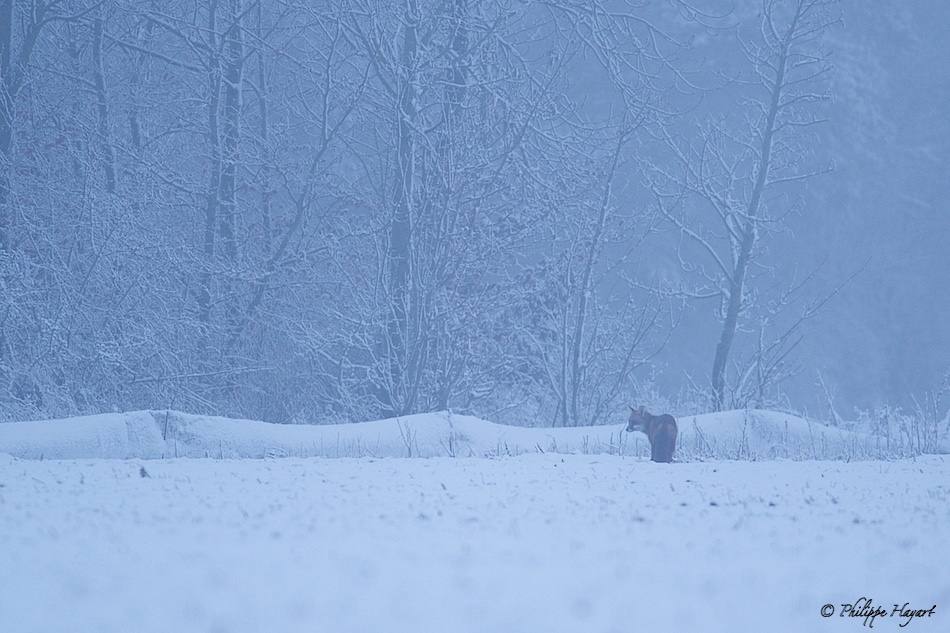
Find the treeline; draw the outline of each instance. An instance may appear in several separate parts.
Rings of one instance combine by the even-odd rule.
[[[777,103],[795,115],[762,121],[735,113],[748,136],[707,133],[722,171],[703,183],[692,180],[708,159],[682,144],[675,99],[696,89],[685,73],[696,66],[686,44],[720,20],[677,5],[637,6],[586,1],[360,0],[162,0],[1,0],[0,16],[0,418],[11,419],[142,408],[171,408],[277,421],[318,422],[367,419],[447,408],[504,420],[575,426],[611,420],[635,390],[634,373],[661,346],[675,323],[676,305],[709,292],[722,294],[726,327],[741,328],[758,296],[743,288],[726,253],[715,271],[697,258],[741,244],[739,267],[762,251],[752,240],[773,217],[742,202],[753,191],[734,178],[761,174],[762,133],[783,153],[781,178],[796,179],[791,131],[810,122],[807,100]],[[785,48],[790,75],[807,60],[787,52],[825,28],[825,2],[784,2],[776,19],[768,2],[749,24],[808,24],[802,41],[765,38],[757,72],[774,84],[774,46]],[[697,251],[681,250],[676,278],[662,278],[642,250],[661,228],[705,236]],[[740,236],[719,246],[691,218],[703,200],[736,204],[722,220]],[[726,397],[728,348],[719,362],[717,407],[764,392],[762,381]],[[699,283],[681,281],[685,271],[703,273]],[[734,385],[749,378],[737,365]],[[752,94],[767,104],[776,93]]]

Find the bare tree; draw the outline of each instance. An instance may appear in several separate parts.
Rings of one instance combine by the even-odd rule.
[[[640,248],[656,227],[644,213],[624,207],[620,201],[626,199],[624,150],[635,129],[628,126],[619,130],[609,127],[601,129],[600,148],[591,147],[590,127],[583,139],[579,130],[573,144],[587,159],[561,160],[559,172],[565,182],[559,183],[557,210],[550,222],[554,239],[539,252],[540,261],[526,269],[522,283],[530,289],[516,306],[531,317],[531,326],[519,330],[530,356],[537,359],[536,375],[552,402],[549,412],[555,426],[573,426],[605,423],[631,391],[633,372],[652,356],[663,340],[658,318],[666,311],[657,293],[640,290],[635,282],[638,272],[632,269]]]
[[[836,21],[836,0],[764,0],[755,33],[737,38],[749,68],[729,85],[740,91],[731,113],[708,117],[691,136],[676,135],[666,126],[657,133],[672,156],[671,165],[652,163],[654,193],[666,218],[694,248],[680,250],[683,267],[703,280],[697,296],[719,299],[718,316],[722,324],[710,375],[713,405],[717,410],[737,404],[729,397],[728,370],[738,331],[755,330],[760,335],[750,364],[756,380],[748,381],[749,371],[740,367],[737,379],[758,391],[784,377],[776,361],[785,358],[794,328],[786,328],[775,338],[765,332],[779,309],[788,304],[789,292],[774,301],[768,298],[767,242],[787,229],[789,215],[798,203],[792,194],[793,188],[829,168],[808,165],[809,144],[816,142],[813,128],[822,122],[817,107],[830,98],[829,81],[832,67],[821,37]]]
[[[556,50],[556,56],[586,60],[564,73],[573,81],[600,83],[604,101],[594,107],[575,100],[570,115],[560,129],[569,150],[550,158],[553,163],[550,242],[543,247],[541,261],[528,269],[534,291],[524,298],[535,324],[522,334],[538,365],[531,377],[544,385],[554,425],[570,426],[607,423],[634,389],[633,373],[661,348],[673,325],[660,319],[673,305],[656,291],[652,281],[641,279],[642,248],[657,229],[656,213],[635,194],[640,175],[635,156],[649,128],[665,123],[664,98],[680,82],[675,60],[682,47],[676,37],[659,26],[662,9],[648,3],[556,2],[545,3],[551,18],[574,45]]]
[[[62,403],[63,385],[55,383],[65,369],[53,361],[80,327],[82,308],[75,310],[71,301],[79,289],[90,287],[90,271],[110,247],[102,243],[91,253],[79,254],[91,232],[78,230],[88,215],[90,197],[76,194],[85,186],[94,187],[79,170],[87,144],[78,100],[70,98],[77,86],[67,72],[56,72],[73,64],[69,49],[74,42],[69,32],[76,32],[94,7],[91,3],[69,3],[56,0],[21,3],[6,0],[0,3],[0,394],[4,409],[27,412]]]
[[[507,3],[429,2],[411,0],[395,5],[355,2],[346,7],[347,38],[372,67],[367,95],[359,107],[359,126],[348,132],[348,143],[362,151],[350,158],[361,169],[349,188],[350,206],[365,210],[368,229],[346,241],[364,255],[354,265],[361,283],[346,283],[348,306],[334,318],[343,324],[328,347],[339,361],[340,402],[353,403],[367,396],[366,415],[397,415],[434,408],[465,407],[491,391],[507,369],[511,339],[497,330],[492,317],[513,297],[507,280],[527,236],[539,228],[532,218],[551,211],[541,208],[545,184],[537,166],[559,142],[543,130],[563,119],[564,97],[556,80],[563,77],[563,60],[552,54],[539,61],[532,55],[536,37],[556,37],[530,8]]]

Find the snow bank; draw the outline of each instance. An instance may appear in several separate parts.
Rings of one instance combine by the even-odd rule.
[[[87,416],[67,419],[0,424],[0,452],[27,459],[137,458],[147,459],[183,457],[216,458],[311,457],[476,457],[546,452],[623,454],[627,437],[620,426],[553,429],[510,427],[471,417],[442,412],[414,415],[384,420],[338,425],[285,425],[212,416],[193,415],[174,411],[139,411],[130,413]]]
[[[327,426],[287,425],[189,414],[168,410],[87,416],[68,419],[0,424],[0,452],[27,459],[139,458],[146,459],[185,457],[197,458],[332,457],[479,457],[536,453],[597,454],[649,457],[649,444],[644,434],[624,432],[624,425],[566,428],[511,427],[444,411],[376,421]],[[812,422],[795,416],[769,411],[749,410],[680,417],[677,461],[716,459],[861,459],[891,457],[873,437]]]
[[[165,445],[152,413],[145,411],[137,412],[104,414],[53,420],[5,423],[0,424],[0,452],[24,459],[66,459],[99,458],[122,459],[133,458],[154,459],[164,457]]]
[[[866,435],[813,422],[796,416],[765,410],[740,410],[683,417],[678,420],[679,432],[678,453],[694,458],[771,459],[780,458],[803,459],[846,459],[882,457]]]

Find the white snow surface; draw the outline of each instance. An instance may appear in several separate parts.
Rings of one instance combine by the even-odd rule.
[[[950,548],[950,459],[940,455],[893,462],[795,461],[724,461],[659,464],[627,456],[546,454],[488,458],[344,458],[111,460],[20,460],[0,455],[0,629],[13,632],[422,632],[628,632],[632,631],[781,632],[863,630],[862,618],[840,617],[841,605],[867,598],[890,614],[894,604],[935,611],[903,628],[898,616],[873,619],[875,630],[933,632],[950,629]],[[819,614],[826,603],[837,611],[830,619]]]
[[[613,429],[521,429],[443,413],[335,427],[282,426],[161,411],[0,425],[0,630],[15,632],[217,632],[635,632],[639,631],[776,632],[873,630],[931,632],[950,630],[950,457],[938,454],[891,461],[848,461],[858,440],[778,414],[755,412],[681,419],[682,462],[658,465],[645,459],[645,439]],[[874,618],[841,616],[844,604],[862,605],[862,597],[885,613]],[[846,459],[831,461],[806,458],[820,445]],[[894,606],[933,614],[912,619],[892,614]],[[820,614],[825,604],[835,609],[828,619]]]
[[[483,457],[529,453],[604,454],[649,456],[649,446],[644,434],[624,432],[625,420],[616,425],[567,428],[536,428],[499,425],[481,419],[444,412],[415,415],[386,420],[337,425],[286,425],[160,410],[96,415],[66,419],[0,424],[0,452],[27,459],[139,458],[146,459],[181,457],[239,458],[250,457]],[[680,417],[676,459],[682,461],[701,459],[862,459],[891,455],[876,438],[773,411],[750,410]],[[941,453],[950,452],[945,440]]]

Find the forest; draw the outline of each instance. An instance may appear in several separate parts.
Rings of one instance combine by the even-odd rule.
[[[950,13],[943,3],[840,0],[537,0],[0,0],[0,421],[143,409],[171,409],[285,423],[336,423],[448,410],[510,424],[565,427],[623,422],[627,405],[636,402],[686,413],[743,408],[796,410],[834,423],[873,411],[912,411],[937,419],[946,412],[950,358],[947,195],[950,128],[943,113],[950,82],[939,61],[950,41],[942,29]]]

